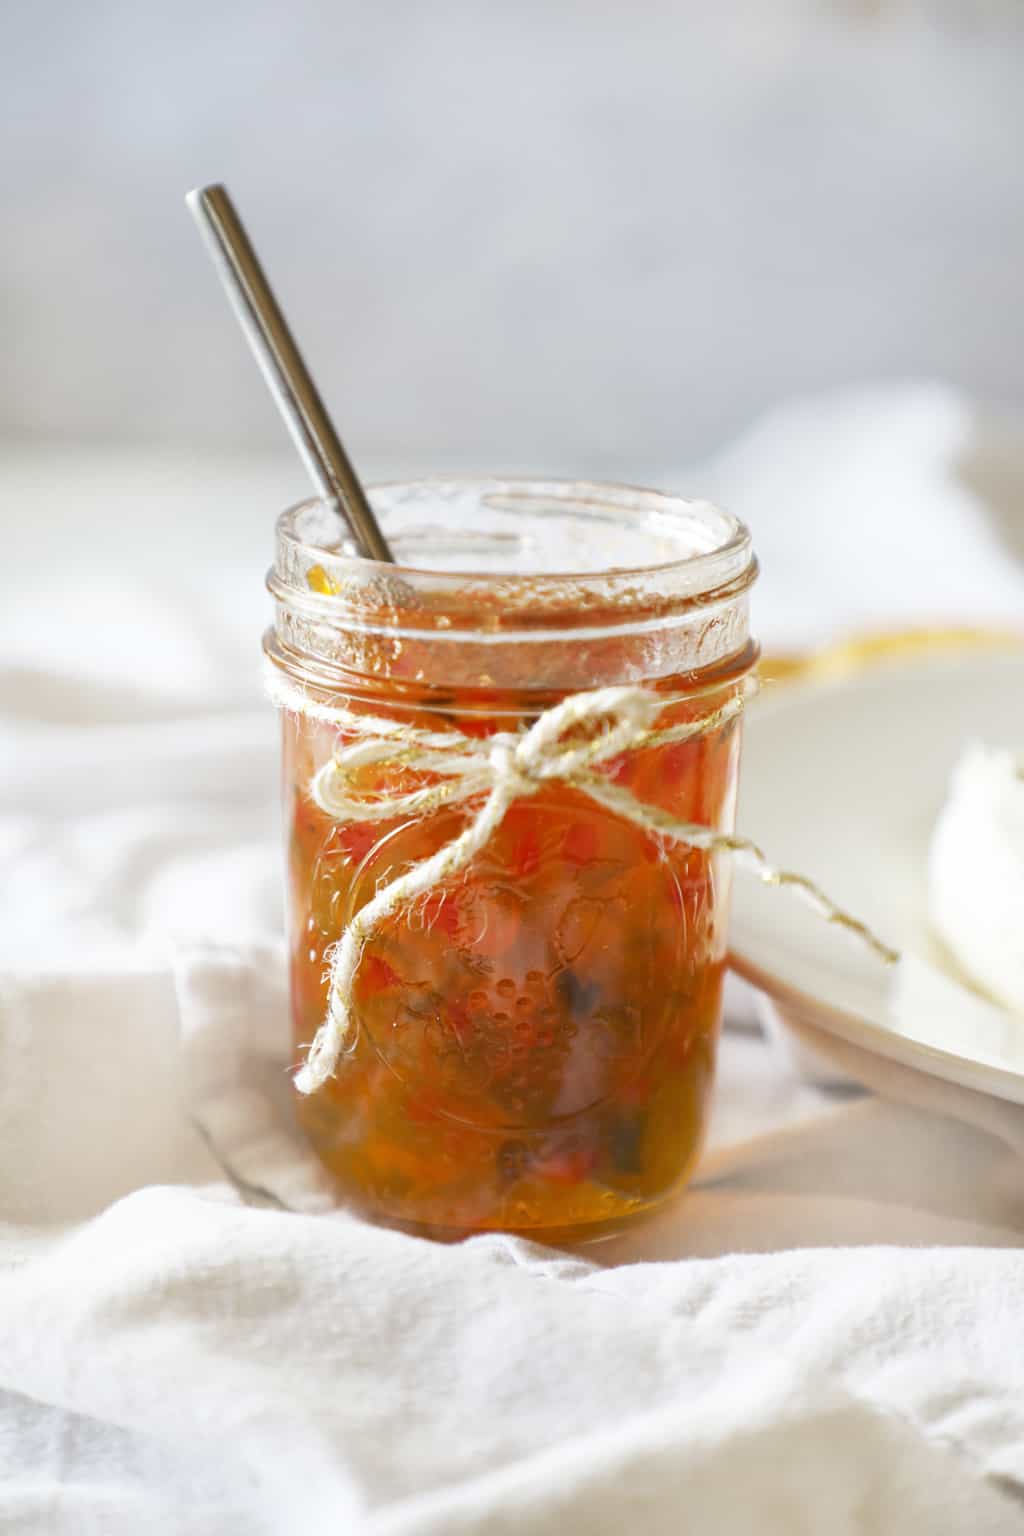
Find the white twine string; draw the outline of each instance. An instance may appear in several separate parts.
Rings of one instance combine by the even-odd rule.
[[[301,1093],[312,1094],[332,1076],[339,1057],[355,1030],[351,1004],[354,980],[365,945],[391,914],[465,869],[491,838],[510,806],[555,780],[569,785],[651,835],[703,851],[728,854],[765,884],[788,889],[826,921],[851,933],[889,965],[899,956],[857,919],[840,909],[807,877],[774,867],[753,841],[680,820],[660,808],[643,802],[595,769],[623,752],[688,740],[718,728],[741,711],[747,699],[742,689],[703,717],[658,730],[653,725],[666,700],[641,687],[612,687],[574,694],[542,713],[529,729],[474,738],[454,729],[436,732],[314,701],[271,668],[267,673],[270,696],[281,708],[332,724],[357,739],[338,750],[313,777],[309,791],[316,804],[336,823],[421,819],[441,809],[484,799],[466,827],[452,840],[381,888],[355,915],[329,953],[328,1012],[294,1081]],[[353,792],[358,771],[370,764],[385,764],[431,774],[437,782],[411,791],[392,794]]]

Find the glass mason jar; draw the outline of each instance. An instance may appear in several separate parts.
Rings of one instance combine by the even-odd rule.
[[[712,718],[743,692],[757,653],[748,631],[748,593],[757,571],[747,529],[711,506],[656,492],[584,483],[447,479],[383,487],[370,494],[398,564],[351,559],[336,512],[313,501],[282,515],[269,585],[276,601],[275,626],[264,643],[275,676],[290,692],[282,713],[291,995],[297,1056],[301,1059],[328,1011],[330,958],[355,913],[397,876],[449,844],[473,821],[483,796],[388,814],[387,799],[440,783],[402,732],[456,733],[467,762],[488,761],[488,737],[523,730],[570,694],[616,685],[640,686],[655,697],[657,730],[697,722],[696,735],[640,742],[592,770],[658,814],[732,832],[742,717]],[[719,1024],[730,876],[728,861],[619,816],[568,775],[516,797],[466,867],[395,908],[366,939],[347,996],[353,1025],[331,1078],[296,1104],[301,1124],[346,1201],[376,1219],[442,1237],[496,1228],[559,1241],[614,1232],[679,1190],[695,1163],[707,1120]],[[375,816],[336,818],[311,793],[316,774],[354,739],[352,724],[398,726],[399,753],[370,759],[355,777]]]

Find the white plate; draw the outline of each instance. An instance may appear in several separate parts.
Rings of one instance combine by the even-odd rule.
[[[903,953],[937,959],[926,918],[926,859],[931,831],[947,792],[952,769],[966,739],[1016,747],[1024,740],[1024,651],[950,653],[869,670],[845,679],[766,691],[748,713],[738,828],[759,843],[774,863],[810,876],[835,900]],[[818,1045],[831,1039],[960,1086],[1024,1105],[1024,1021],[984,1002],[938,972],[897,967],[899,986],[911,979],[920,1006],[895,1005],[893,971],[841,931],[830,928],[787,894],[738,873],[734,882],[731,946],[733,967],[776,1000],[783,1021],[799,1021],[814,1029]]]

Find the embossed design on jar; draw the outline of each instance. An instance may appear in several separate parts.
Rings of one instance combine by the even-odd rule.
[[[389,924],[365,950],[355,986],[359,1023],[390,1070],[415,1093],[429,1083],[430,1112],[490,1130],[540,1129],[596,1108],[638,1076],[668,1030],[679,1026],[693,981],[710,958],[710,924],[706,941],[697,930],[712,909],[686,871],[694,855],[672,855],[642,831],[576,796],[547,803],[543,794],[511,810],[491,842],[465,873]],[[429,847],[423,823],[395,829],[369,852],[352,880],[345,913],[330,912],[340,928],[377,887],[459,830],[459,817],[439,814],[429,825]]]

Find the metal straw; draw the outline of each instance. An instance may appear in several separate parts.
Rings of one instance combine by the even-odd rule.
[[[185,199],[207,244],[233,308],[284,419],[321,497],[336,506],[344,518],[357,553],[373,560],[389,562],[394,560],[362,487],[352,467],[226,189],[219,184],[192,190]]]

